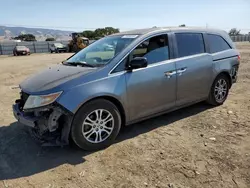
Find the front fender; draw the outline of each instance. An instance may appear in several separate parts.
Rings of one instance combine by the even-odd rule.
[[[126,84],[125,77],[122,73],[122,75],[113,76],[109,76],[103,79],[101,79],[80,85],[72,88],[73,89],[68,90],[61,95],[57,102],[73,113],[75,114],[81,106],[90,100],[91,100],[97,97],[107,96],[112,97],[116,99],[122,104],[126,114],[127,95],[126,97]]]

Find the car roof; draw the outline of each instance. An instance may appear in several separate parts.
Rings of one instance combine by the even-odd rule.
[[[190,32],[203,32],[214,33],[222,35],[224,35],[226,32],[222,30],[209,28],[195,27],[154,27],[152,28],[141,29],[135,30],[127,31],[114,34],[112,35],[143,35],[151,33],[155,33],[163,31],[170,32],[170,31],[175,32],[181,31]]]
[[[146,29],[141,29],[126,31],[114,34],[112,35],[141,35],[149,33],[154,31],[159,30],[159,28],[155,29],[157,28],[144,28]]]

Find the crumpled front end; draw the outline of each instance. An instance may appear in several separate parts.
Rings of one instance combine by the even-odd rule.
[[[58,146],[68,145],[69,141],[69,135],[71,124],[73,118],[73,114],[57,103],[55,102],[49,105],[41,107],[30,109],[24,110],[23,107],[29,96],[30,95],[21,91],[20,94],[20,99],[16,100],[13,106],[13,113],[16,119],[22,124],[32,127],[32,135],[37,139],[44,145],[60,145]]]

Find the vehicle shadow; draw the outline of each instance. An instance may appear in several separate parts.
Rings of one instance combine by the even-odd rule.
[[[69,164],[74,165],[82,163],[86,160],[83,158],[92,152],[83,151],[75,147],[66,147],[62,148],[58,147],[42,147],[33,140],[27,131],[27,127],[16,122],[6,126],[0,126],[0,180],[14,179],[16,178],[25,177],[49,170],[61,165],[65,164]],[[148,120],[123,128],[117,139],[116,143],[135,137],[138,135],[145,133],[162,126],[167,126],[174,122],[179,120],[196,114],[212,107],[202,103],[200,103],[195,105],[173,112]]]
[[[181,120],[207,110],[212,108],[215,107],[204,102],[201,102],[188,107],[187,107],[168,113],[149,119],[146,120],[132,125],[124,127],[125,128],[121,129],[119,136],[118,134],[117,142],[121,142],[121,141],[135,137],[141,134],[143,134],[151,131],[155,129],[163,126],[167,126],[177,121]]]

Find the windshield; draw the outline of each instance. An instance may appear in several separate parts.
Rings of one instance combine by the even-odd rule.
[[[113,58],[117,55],[127,46],[137,37],[137,35],[133,35],[129,36],[111,36],[103,38],[93,43],[76,54],[66,61],[66,63],[80,63],[80,62],[91,65],[96,66],[102,66],[107,64]]]
[[[19,50],[26,50],[26,47],[24,46],[17,46],[16,49]]]
[[[58,43],[53,44],[57,47],[63,47],[63,44],[59,43]]]

